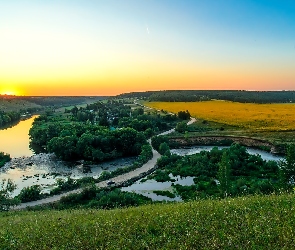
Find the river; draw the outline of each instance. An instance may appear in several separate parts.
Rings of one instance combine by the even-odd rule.
[[[37,184],[42,186],[43,192],[48,192],[55,183],[56,178],[64,178],[69,177],[73,178],[92,177],[96,178],[105,170],[112,171],[118,168],[129,166],[134,160],[134,158],[129,158],[116,160],[95,165],[91,167],[91,172],[85,173],[81,164],[69,164],[61,161],[51,154],[39,154],[35,155],[33,151],[29,148],[29,137],[28,133],[36,116],[24,121],[20,121],[17,125],[11,128],[0,130],[0,151],[8,153],[13,157],[12,161],[8,163],[0,169],[0,181],[4,179],[12,179],[17,185],[17,189],[14,193],[14,196],[18,194],[22,188]],[[156,190],[167,190],[171,189],[171,183],[157,183],[153,180],[149,180],[143,183],[139,181],[130,186],[122,189],[126,191],[132,191],[144,194],[155,200],[167,199],[167,198],[156,195],[151,191]],[[213,148],[209,146],[196,146],[188,148],[170,150],[174,153],[181,155],[195,154],[203,150],[209,151]],[[250,148],[246,148],[250,154],[260,154],[264,160],[279,160],[282,158],[263,151]],[[186,178],[182,179],[178,177],[170,177],[175,178],[176,182],[182,185],[191,185],[192,178]],[[176,197],[175,199],[168,199],[169,200],[180,200]]]
[[[30,119],[20,121],[18,124],[10,128],[0,130],[0,152],[8,153],[12,157],[20,157],[24,156],[28,157],[34,155],[33,151],[29,148],[29,136],[28,134],[34,120],[37,116],[36,115],[29,118]]]
[[[132,165],[136,157],[129,157],[106,162],[105,162],[91,166],[91,170],[85,173],[85,169],[81,163],[70,163],[64,162],[58,159],[52,154],[34,154],[33,150],[30,149],[29,144],[30,142],[28,134],[34,120],[38,116],[34,116],[26,120],[21,121],[13,127],[1,130],[0,131],[0,152],[4,152],[9,154],[13,159],[0,169],[0,181],[10,179],[17,185],[17,188],[12,195],[14,196],[18,194],[22,188],[34,185],[40,185],[42,188],[42,192],[47,193],[53,188],[56,182],[56,178],[60,178],[64,179],[68,177],[76,179],[84,177],[92,177],[97,178],[104,170],[111,171],[120,168]]]

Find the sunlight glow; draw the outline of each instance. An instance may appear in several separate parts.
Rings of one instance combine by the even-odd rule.
[[[14,96],[21,95],[17,92],[19,91],[11,90],[0,90],[0,95]]]
[[[155,1],[122,1],[118,0],[108,1],[31,1],[14,0],[16,1],[0,1],[0,32],[1,36],[0,53],[0,94],[13,95],[115,95],[124,92],[177,89],[213,89],[290,90],[294,89],[295,78],[294,69],[295,62],[294,51],[295,2],[281,0],[279,4],[270,4],[263,0],[253,1],[261,3],[254,4],[243,1],[209,0],[205,2],[200,0],[188,1]]]

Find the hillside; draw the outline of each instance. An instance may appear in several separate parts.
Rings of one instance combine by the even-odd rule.
[[[36,97],[26,96],[12,96],[0,95],[0,110],[5,112],[9,112],[14,111],[18,112],[22,110],[39,110],[45,107],[61,107],[74,105],[90,103],[97,102],[95,101],[106,99],[106,97],[94,96],[96,97],[86,96],[79,96],[75,97],[67,96],[40,96]]]
[[[1,249],[258,249],[270,247],[274,249],[294,249],[295,207],[294,194],[288,195],[279,195],[246,197],[234,199],[197,201],[185,203],[163,204],[150,205],[125,209],[105,210],[75,210],[53,211],[33,211],[1,213],[0,218],[1,227],[0,232],[0,243]]]
[[[31,102],[28,100],[23,99],[19,98],[6,97],[0,96],[0,110],[6,112],[19,112],[20,110],[35,109],[41,109],[42,107],[41,105]]]

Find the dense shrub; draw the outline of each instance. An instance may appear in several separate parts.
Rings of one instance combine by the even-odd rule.
[[[8,154],[6,154],[2,152],[0,152],[0,168],[5,165],[5,163],[10,161],[11,159],[10,155]]]
[[[27,202],[37,200],[42,198],[41,191],[41,187],[38,185],[34,185],[32,186],[23,188],[18,196],[17,196],[20,201],[23,202]]]

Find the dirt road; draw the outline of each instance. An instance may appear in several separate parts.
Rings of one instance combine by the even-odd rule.
[[[157,151],[153,149],[153,155],[152,159],[151,159],[141,167],[132,171],[113,178],[106,181],[103,181],[96,184],[97,187],[106,187],[108,186],[107,182],[111,181],[118,185],[119,185],[127,181],[142,175],[147,172],[151,171],[155,166],[157,162],[157,161],[160,157],[160,155]],[[59,195],[55,195],[47,198],[35,201],[25,203],[21,203],[21,204],[13,208],[13,210],[18,210],[39,205],[55,202],[61,199],[61,197],[66,196],[70,194],[77,193],[81,192],[82,189],[75,189],[77,190],[70,191]],[[175,129],[171,129],[171,130],[162,133],[159,135],[165,135],[171,133],[175,131]],[[195,122],[196,120],[195,118],[191,118],[191,119],[187,124],[189,125]],[[149,138],[148,142],[151,144],[151,140]]]

